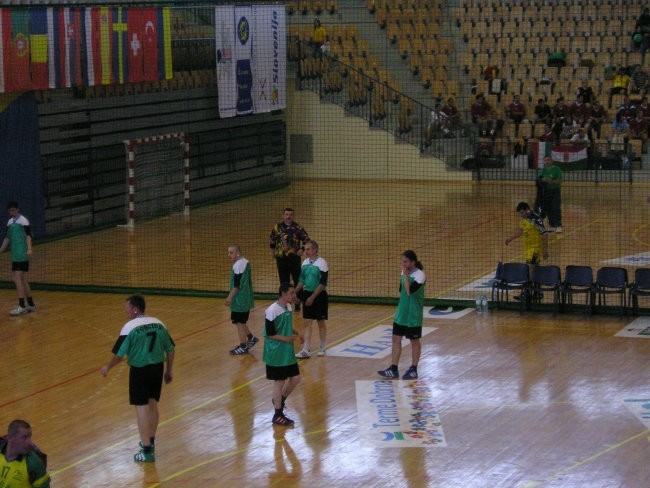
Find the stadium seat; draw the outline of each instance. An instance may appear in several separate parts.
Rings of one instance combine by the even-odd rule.
[[[548,266],[535,266],[533,269],[530,289],[532,303],[541,303],[541,298],[544,293],[552,292],[553,315],[555,315],[559,309],[561,290],[562,285],[560,267],[548,264]]]
[[[573,295],[581,294],[585,294],[585,305],[587,313],[591,315],[594,299],[594,291],[593,272],[591,267],[587,266],[568,265],[565,269],[564,279],[561,288],[561,300],[563,310],[568,305],[573,305]]]
[[[611,294],[620,296],[621,315],[626,311],[628,282],[627,271],[625,268],[617,267],[602,267],[597,271],[594,292],[598,300],[598,306],[606,306],[606,296]]]
[[[520,310],[523,314],[526,306],[526,299],[529,283],[529,268],[527,264],[523,263],[503,263],[500,277],[494,281],[492,285],[491,300],[496,303],[497,309],[503,301],[509,301],[509,291],[519,291]]]
[[[636,268],[634,280],[630,285],[630,301],[632,312],[634,316],[638,316],[638,297],[643,296],[650,296],[650,269],[646,268]]]

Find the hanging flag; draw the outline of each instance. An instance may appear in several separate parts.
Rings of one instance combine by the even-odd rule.
[[[110,84],[114,82],[112,75],[112,35],[113,31],[112,26],[112,9],[108,7],[89,7],[85,9],[85,38],[87,81],[88,85],[91,86],[102,84]]]
[[[158,75],[159,79],[171,79],[173,76],[172,53],[171,42],[171,34],[172,30],[171,23],[171,11],[169,7],[165,7],[161,9],[157,9],[158,28],[157,32],[158,36]]]
[[[551,155],[552,144],[547,142],[539,141],[535,141],[531,143],[532,154],[534,163],[533,164],[534,168],[544,168],[544,157]]]
[[[128,72],[128,67],[127,65],[129,56],[128,51],[128,40],[127,11],[124,7],[113,8],[112,27],[112,80],[116,83],[122,84],[127,82]]]
[[[4,92],[22,91],[31,89],[28,19],[28,12],[24,10],[13,10],[2,8],[0,12],[0,19],[2,39],[2,79],[0,83],[0,89]]]
[[[587,150],[583,145],[573,145],[569,144],[567,145],[557,145],[552,147],[551,156],[554,162],[564,170],[583,169],[587,168],[588,155]]]
[[[50,46],[53,52],[51,57],[54,61],[50,66],[50,88],[65,88],[83,86],[83,78],[81,62],[83,30],[81,10],[76,8],[62,8],[56,10],[52,21],[53,25],[50,30],[53,34]]]
[[[155,81],[161,79],[171,79],[172,75],[171,50],[171,25],[169,8],[156,9],[152,8],[129,8],[127,17],[128,29],[128,78],[129,82],[148,81]]]
[[[52,9],[39,8],[29,9],[29,30],[31,65],[31,88],[35,90],[49,89],[48,40],[48,10],[51,16]]]
[[[145,30],[144,9],[138,8],[129,8],[127,11],[127,17],[128,31],[127,35],[128,47],[128,82],[140,82],[145,81],[144,70],[144,34]]]

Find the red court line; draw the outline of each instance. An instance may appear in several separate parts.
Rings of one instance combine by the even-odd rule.
[[[94,368],[82,374],[60,381],[61,382],[48,386],[19,398],[0,404],[0,408],[2,408],[19,402],[46,392],[57,388],[72,382],[86,377],[91,374],[95,374],[98,372],[98,368]],[[181,342],[186,339],[199,333],[204,332],[219,324],[216,324],[191,332],[179,338],[174,342]]]

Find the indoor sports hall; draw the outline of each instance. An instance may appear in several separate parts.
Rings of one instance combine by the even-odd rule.
[[[522,290],[494,293],[505,264],[526,261],[522,239],[504,242],[520,228],[519,201],[535,206],[542,140],[531,111],[538,99],[572,98],[585,77],[611,116],[623,102],[605,68],[648,64],[646,54],[629,44],[645,5],[638,2],[541,2],[314,0],[257,5],[174,2],[170,4],[12,2],[0,8],[1,24],[10,42],[26,32],[30,54],[25,66],[3,43],[4,66],[28,69],[26,77],[3,70],[0,203],[16,199],[30,224],[34,244],[28,273],[36,311],[11,316],[17,301],[10,251],[0,254],[0,324],[5,372],[0,378],[0,434],[15,417],[30,422],[34,441],[48,456],[47,469],[55,487],[116,486],[132,487],[317,486],[484,488],[650,487],[650,394],[647,371],[650,299],[640,294],[633,307],[632,286],[650,266],[650,168],[643,139],[630,137],[623,152],[611,145],[606,122],[580,161],[552,145],[562,170],[562,229],[549,229],[545,266],[557,267],[564,282],[568,266],[591,268],[595,283],[602,268],[623,269],[627,279],[619,294],[590,293],[572,296],[562,287],[522,303],[514,299]],[[266,379],[263,352],[264,311],[276,300],[279,280],[268,236],[289,206],[330,267],[327,354],[298,361],[301,381],[285,405],[294,427],[273,426],[272,382]],[[134,410],[128,401],[129,366],[119,363],[105,379],[100,373],[125,322],[124,300],[135,292],[146,296],[148,314],[163,321],[177,345],[173,382],[163,386],[154,463],[134,463],[139,439]],[[391,330],[400,290],[400,256],[406,249],[415,251],[426,275],[422,352],[418,380],[385,380],[376,373],[390,365]],[[228,353],[238,340],[225,300],[232,268],[227,247],[237,244],[251,264],[255,301],[248,325],[261,342],[239,357]],[[471,104],[483,92],[505,124],[493,137],[471,123]],[[430,111],[451,96],[459,108],[460,121],[430,129]],[[134,70],[134,32],[149,40],[148,21],[157,35],[140,71]],[[251,107],[225,90],[242,88],[229,70],[249,66]],[[505,107],[517,93],[528,107],[530,118],[518,125],[506,120]],[[567,54],[566,67],[548,67],[547,54],[558,49]],[[497,92],[481,75],[495,65],[503,82]],[[315,17],[326,30],[326,50],[314,35]],[[410,366],[410,346],[405,341],[399,371]],[[252,36],[251,54],[242,55],[242,35]],[[303,333],[302,312],[293,313],[293,328]],[[489,310],[478,310],[474,301],[486,296]]]

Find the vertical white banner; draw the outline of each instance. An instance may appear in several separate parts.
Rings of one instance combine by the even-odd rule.
[[[235,6],[235,33],[234,50],[236,81],[236,111],[237,115],[251,114],[254,110],[252,95],[253,82],[252,63],[251,59],[252,51],[252,37],[255,30],[251,7],[243,6]]]
[[[236,22],[234,6],[215,6],[216,66],[218,93],[219,114],[221,118],[232,117],[236,115],[237,90],[234,53],[235,31]]]
[[[285,10],[283,5],[253,5],[254,33],[252,37],[253,83],[253,101],[255,112],[259,113],[286,108],[286,29]]]

